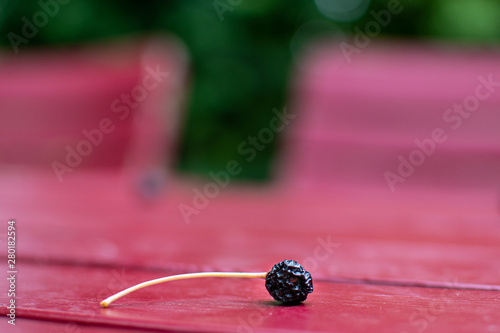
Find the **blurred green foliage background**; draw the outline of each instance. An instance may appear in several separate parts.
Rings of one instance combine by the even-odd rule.
[[[287,102],[287,85],[293,69],[293,48],[290,43],[301,26],[312,20],[321,20],[347,34],[371,20],[370,11],[387,8],[388,0],[372,0],[369,8],[363,16],[353,22],[335,22],[322,15],[313,0],[220,0],[231,8],[219,16],[213,0],[154,0],[138,1],[66,0],[67,4],[61,5],[58,12],[24,48],[82,42],[113,36],[146,31],[169,31],[177,35],[185,42],[191,55],[193,79],[187,107],[188,116],[184,125],[179,166],[180,171],[202,174],[223,169],[228,160],[235,159],[242,162],[243,169],[240,178],[259,180],[267,179],[278,142],[276,141],[258,154],[255,160],[247,164],[238,156],[237,147],[249,135],[253,135],[268,124],[274,108],[282,109]],[[400,0],[405,10],[393,18],[390,24],[381,33],[398,37],[443,39],[477,46],[500,42],[500,0]],[[29,18],[41,8],[38,0],[0,0],[0,45],[7,49],[11,47],[6,34],[21,31],[23,15]]]

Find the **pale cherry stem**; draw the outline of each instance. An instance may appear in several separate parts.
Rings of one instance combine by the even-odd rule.
[[[142,288],[158,284],[165,282],[177,280],[197,278],[208,277],[225,277],[248,278],[266,278],[268,272],[251,273],[237,272],[203,272],[199,273],[193,273],[174,275],[143,282],[134,286],[128,288],[111,296],[100,302],[100,303],[104,308],[108,307],[111,303],[120,298],[132,292]]]

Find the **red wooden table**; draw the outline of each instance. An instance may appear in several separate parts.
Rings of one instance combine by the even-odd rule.
[[[18,266],[15,329],[7,324],[7,317],[2,324],[9,332],[54,331],[99,332],[105,328],[150,329],[169,331],[215,332],[318,331],[349,332],[464,332],[477,331],[494,332],[500,330],[499,304],[500,276],[500,226],[496,197],[491,193],[477,193],[473,196],[455,192],[427,193],[408,192],[397,197],[377,195],[372,191],[339,190],[334,193],[302,196],[276,187],[235,187],[222,192],[187,225],[179,211],[178,205],[192,201],[192,188],[204,185],[186,181],[172,181],[165,196],[155,202],[143,202],[126,190],[128,183],[118,174],[81,170],[65,183],[59,183],[53,174],[3,172],[0,181],[0,216],[4,220],[3,245],[8,218],[16,218]],[[301,261],[313,275],[315,290],[302,306],[281,307],[270,298],[261,280],[207,278],[173,282],[148,288],[126,296],[105,309],[99,307],[99,300],[141,281],[177,273],[204,271],[264,271],[285,257]],[[6,296],[4,292],[1,313],[6,314]],[[8,290],[7,279],[2,279],[0,289]]]

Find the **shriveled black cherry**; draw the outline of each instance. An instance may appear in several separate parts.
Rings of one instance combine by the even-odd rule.
[[[272,297],[276,300],[288,305],[301,303],[307,299],[308,294],[313,292],[313,286],[311,274],[307,271],[297,262],[293,260],[285,260],[277,264],[276,263],[266,277],[266,288]]]
[[[297,304],[306,300],[308,294],[313,291],[312,279],[310,273],[294,260],[285,260],[275,265],[269,272],[248,273],[242,272],[209,272],[191,273],[168,276],[147,281],[138,284],[121,291],[107,298],[100,302],[101,306],[108,307],[111,303],[124,296],[134,291],[150,286],[170,281],[196,278],[217,277],[252,278],[261,278],[266,280],[266,288],[273,298],[281,302],[285,305]]]

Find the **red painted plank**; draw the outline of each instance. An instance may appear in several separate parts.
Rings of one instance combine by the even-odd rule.
[[[178,281],[143,289],[118,300],[105,310],[97,304],[102,298],[131,284],[158,277],[157,273],[126,269],[97,268],[24,263],[19,267],[18,284],[20,290],[17,313],[19,317],[48,319],[65,323],[70,322],[140,328],[153,328],[163,330],[184,330],[202,332],[275,332],[294,331],[327,332],[461,332],[500,332],[499,303],[499,292],[344,284],[314,282],[315,290],[303,305],[292,307],[277,306],[265,289],[263,280],[243,279],[224,279],[212,278]],[[0,289],[6,289],[6,283],[3,279],[0,283]],[[0,311],[5,314],[5,307]]]
[[[17,333],[93,333],[138,333],[145,332],[145,328],[131,328],[108,326],[101,326],[75,322],[71,321],[54,321],[20,318],[16,320],[16,325],[13,326],[4,322],[0,323],[0,329],[2,332]]]
[[[289,195],[278,189],[233,188],[224,190],[187,225],[179,212],[178,205],[192,200],[188,184],[171,183],[169,193],[158,202],[145,205],[132,196],[127,196],[122,183],[115,178],[81,170],[77,180],[52,186],[53,179],[40,176],[15,183],[5,178],[0,193],[0,214],[5,219],[17,217],[20,236],[19,255],[22,259],[44,262],[63,262],[149,268],[165,271],[238,270],[247,267],[252,270],[269,269],[273,264],[286,258],[296,258],[321,279],[330,280],[343,277],[362,279],[452,282],[492,285],[500,285],[500,225],[493,200],[468,201],[469,197],[449,193],[441,198],[439,193],[410,194],[406,197],[389,198],[372,196],[355,191],[332,195],[321,194],[304,197]]]

